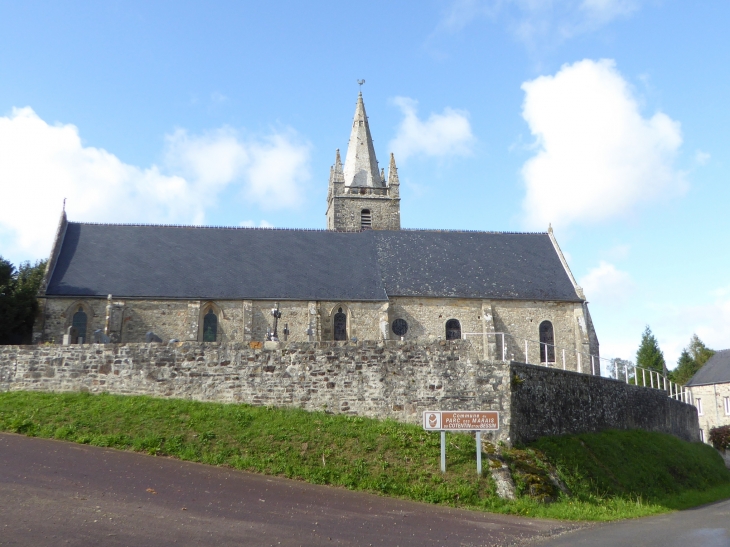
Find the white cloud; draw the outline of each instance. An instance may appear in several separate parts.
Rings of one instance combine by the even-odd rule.
[[[569,65],[564,65],[555,76],[543,76],[522,85],[525,95],[522,113],[536,139],[538,151],[521,169],[527,192],[523,205],[526,224],[531,227],[543,227],[551,221],[554,226],[601,221],[622,214],[637,204],[649,200],[679,195],[687,189],[681,173],[673,169],[673,161],[682,142],[680,124],[659,111],[650,118],[642,117],[637,100],[611,60],[585,60]]]
[[[436,31],[458,32],[475,20],[484,17],[494,20],[501,18],[513,34],[528,47],[536,51],[546,45],[553,45],[573,37],[597,30],[618,19],[628,17],[640,8],[641,0],[454,0],[445,11]]]
[[[627,17],[639,9],[639,0],[582,0],[578,8],[585,18],[586,24],[593,25],[599,25],[606,24],[620,17]]]
[[[216,104],[221,104],[225,103],[229,101],[228,97],[221,93],[216,91],[216,92],[211,93],[211,101]]]
[[[276,133],[258,140],[242,141],[233,130],[224,129],[200,136],[191,136],[181,129],[167,137],[163,165],[143,168],[127,164],[105,150],[83,145],[76,126],[69,124],[49,125],[30,108],[13,109],[9,116],[0,117],[0,179],[4,195],[0,202],[0,239],[3,254],[35,258],[47,256],[63,200],[67,198],[67,211],[71,220],[105,222],[203,223],[207,209],[216,203],[218,195],[229,186],[237,184],[248,199],[266,207],[295,207],[302,197],[301,183],[309,178],[309,145],[301,142],[293,132]]]
[[[628,258],[629,254],[630,254],[631,246],[627,244],[617,244],[605,252],[605,257],[611,260],[622,260]]]
[[[243,141],[232,128],[225,128],[202,135],[190,135],[184,130],[178,130],[166,137],[165,165],[172,172],[180,173],[197,185],[216,192],[233,182],[241,182],[244,197],[268,209],[283,208],[295,208],[302,200],[302,184],[308,180],[310,175],[309,167],[310,145],[301,142],[293,131],[278,133],[253,141]]]
[[[635,288],[635,284],[631,277],[627,272],[619,270],[612,264],[605,261],[600,261],[598,266],[590,270],[584,277],[580,279],[579,284],[583,288],[587,298],[592,304],[604,307],[613,307],[626,302],[633,292]]]
[[[659,340],[662,348],[665,352],[668,362],[676,362],[682,350],[689,342],[692,334],[696,334],[708,347],[717,350],[730,348],[730,291],[727,287],[711,291],[712,301],[699,305],[677,306],[665,309],[662,314],[662,319],[656,323],[656,332],[663,333]]]
[[[700,165],[706,165],[709,161],[711,157],[711,155],[701,150],[697,150],[695,156],[695,161]]]
[[[261,220],[257,226],[255,221],[251,220],[240,221],[239,225],[242,227],[252,227],[269,228],[273,228],[272,224],[265,220]]]
[[[392,102],[401,109],[404,117],[397,130],[396,136],[389,144],[398,161],[405,161],[408,157],[420,155],[439,157],[466,155],[471,154],[471,146],[474,140],[467,112],[446,107],[441,115],[433,113],[425,120],[421,120],[417,115],[417,101],[406,97],[395,97]]]

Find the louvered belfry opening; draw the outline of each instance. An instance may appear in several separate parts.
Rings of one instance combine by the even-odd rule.
[[[363,230],[372,229],[372,215],[370,209],[363,209],[361,212],[361,229]]]

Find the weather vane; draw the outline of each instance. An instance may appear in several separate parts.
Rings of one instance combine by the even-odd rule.
[[[365,83],[365,79],[358,79],[357,82],[360,87],[360,91],[362,89],[362,85]]]

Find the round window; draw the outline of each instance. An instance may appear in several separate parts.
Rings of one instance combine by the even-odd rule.
[[[392,324],[392,329],[394,333],[398,336],[403,336],[407,333],[408,325],[406,321],[401,318],[397,318],[399,319],[394,320]]]

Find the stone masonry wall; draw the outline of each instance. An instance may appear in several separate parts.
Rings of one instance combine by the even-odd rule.
[[[699,416],[700,427],[705,442],[709,443],[709,434],[711,429],[719,426],[730,425],[730,383],[715,384],[698,386],[693,386],[689,388],[694,406],[698,408],[698,414],[701,406],[702,413]]]
[[[369,209],[372,216],[372,229],[400,230],[400,200],[391,198],[387,195],[381,196],[369,195],[345,194],[333,197],[333,228],[329,229],[348,231],[359,231],[361,227],[361,210]],[[344,190],[350,191],[350,187]]]
[[[521,301],[501,301],[493,303],[494,317],[494,331],[511,333],[515,338],[506,337],[505,342],[507,359],[537,364],[545,359],[540,354],[539,338],[539,326],[545,319],[552,323],[554,332],[555,354],[556,365],[562,368],[562,349],[565,348],[566,369],[571,370],[578,370],[576,351],[584,351],[588,355],[587,342],[587,333],[582,331],[575,314],[576,305],[572,303]],[[590,372],[590,363],[581,362],[583,372]],[[532,341],[528,346],[528,355],[525,355],[524,339]],[[501,355],[501,338],[498,349]]]
[[[700,440],[696,407],[670,399],[662,390],[627,385],[614,380],[541,366],[475,359],[469,341],[441,341],[427,342],[398,341],[362,342],[272,343],[228,344],[188,342],[165,344],[90,344],[76,345],[0,346],[0,391],[18,390],[106,392],[261,405],[285,406],[386,418],[419,425],[424,410],[498,410],[501,414],[502,430],[486,439],[524,444],[541,436],[632,428],[669,433],[691,442]]]
[[[505,363],[469,361],[463,342],[439,342],[423,345],[397,341],[384,342],[279,344],[277,349],[254,349],[247,345],[228,345],[185,342],[170,344],[106,344],[59,346],[0,346],[0,390],[82,391],[148,395],[234,403],[243,402],[259,405],[289,406],[369,416],[388,417],[404,422],[421,423],[422,412],[431,409],[475,410],[484,409],[502,411],[505,428],[499,438],[506,438],[509,422],[509,374]]]
[[[669,398],[664,390],[629,385],[612,379],[532,365],[511,363],[511,428],[510,439],[513,443],[527,443],[542,436],[584,432],[596,432],[607,429],[638,429],[668,433],[690,442],[700,441],[698,417],[695,407]]]
[[[399,336],[392,331],[393,320],[404,319],[408,325],[405,341],[428,343],[445,339],[445,324],[450,319],[459,319],[462,333],[471,344],[471,359],[502,359],[502,338],[490,333],[505,332],[505,359],[534,363],[539,362],[539,324],[548,319],[553,326],[557,348],[555,355],[557,365],[561,367],[564,347],[566,369],[591,372],[588,320],[581,304],[559,302],[509,301],[474,299],[394,297],[388,302],[278,301],[282,317],[277,328],[280,340],[290,342],[329,341],[334,339],[333,318],[339,307],[347,315],[347,340],[398,340]],[[277,302],[265,300],[164,300],[48,297],[41,299],[41,309],[34,328],[34,341],[60,344],[75,312],[81,307],[88,316],[87,331],[81,334],[86,342],[93,342],[93,331],[107,332],[112,343],[142,343],[151,331],[163,341],[203,341],[204,316],[211,308],[218,318],[217,343],[229,344],[256,341],[263,342],[269,329],[273,330],[272,308]],[[583,352],[582,366],[578,367],[577,352]],[[526,357],[524,339],[529,340]],[[288,336],[284,335],[284,327],[288,326]]]

